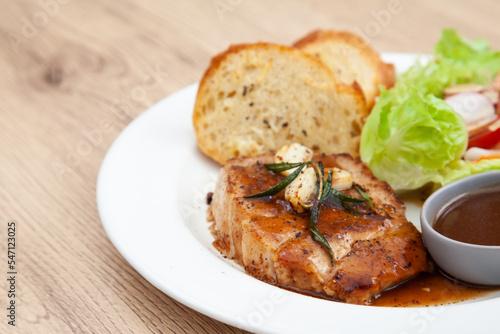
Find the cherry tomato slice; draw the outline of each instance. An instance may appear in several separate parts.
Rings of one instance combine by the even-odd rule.
[[[476,131],[470,135],[469,140],[468,147],[477,147],[486,149],[490,149],[496,146],[500,141],[500,126],[491,126],[493,125],[497,125],[499,121],[498,120]]]

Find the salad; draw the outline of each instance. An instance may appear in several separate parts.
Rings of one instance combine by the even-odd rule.
[[[435,47],[433,60],[425,64],[418,62],[398,78],[395,86],[389,90],[383,90],[363,128],[360,149],[361,158],[378,178],[386,181],[397,191],[411,191],[430,185],[435,189],[462,177],[494,169],[500,169],[500,153],[490,150],[500,142],[500,109],[498,101],[500,88],[499,79],[495,80],[500,70],[500,52],[491,50],[487,40],[479,38],[471,41],[461,37],[454,29],[444,29],[440,40]]]

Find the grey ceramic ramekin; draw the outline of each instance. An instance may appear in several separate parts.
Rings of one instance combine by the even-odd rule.
[[[463,194],[495,187],[500,187],[500,170],[473,175],[453,182],[441,188],[432,194],[425,202],[421,211],[421,225],[424,242],[429,252],[437,264],[446,272],[453,277],[466,282],[482,285],[500,285],[500,246],[488,246],[465,243],[451,239],[437,232],[433,227],[437,215],[446,205]]]

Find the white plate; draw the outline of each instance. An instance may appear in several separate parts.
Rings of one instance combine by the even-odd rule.
[[[223,258],[213,246],[205,216],[207,192],[212,190],[219,167],[198,151],[191,120],[197,85],[191,85],[159,102],[141,115],[124,130],[109,149],[101,168],[97,184],[97,203],[103,225],[113,244],[133,267],[157,288],[182,303],[202,313],[228,324],[254,332],[271,333],[450,333],[491,332],[500,328],[500,299],[498,295],[479,301],[446,306],[422,308],[392,308],[351,305],[314,298],[280,289],[252,278],[234,263]],[[384,54],[385,60],[396,64],[398,71],[405,70],[416,58],[412,54]],[[409,205],[409,219],[418,224],[419,205]]]

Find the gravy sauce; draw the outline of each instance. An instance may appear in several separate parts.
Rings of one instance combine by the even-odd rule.
[[[441,212],[438,216],[434,224],[434,229],[438,232],[445,236],[455,240],[471,244],[495,246],[500,246],[500,188],[497,187],[467,194],[448,204]]]
[[[372,300],[368,305],[382,307],[424,307],[446,305],[484,298],[496,291],[500,290],[498,287],[476,287],[463,284],[451,279],[444,275],[439,271],[433,272],[422,272],[417,276],[391,289],[385,290],[377,297]],[[327,297],[321,294],[277,285],[280,288],[309,296],[339,302],[336,299]]]
[[[397,307],[415,307],[444,305],[457,303],[469,300],[484,298],[497,289],[491,288],[475,287],[462,284],[448,278],[439,271],[429,273],[421,273],[416,277],[405,282],[390,290],[383,291],[379,297],[373,300],[370,305],[374,306]]]

